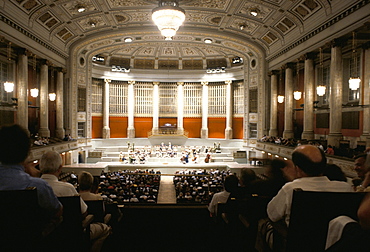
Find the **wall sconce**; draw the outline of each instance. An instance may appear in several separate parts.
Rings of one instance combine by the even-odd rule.
[[[277,97],[278,103],[283,103],[284,102],[284,98],[286,98],[282,95],[278,95]]]

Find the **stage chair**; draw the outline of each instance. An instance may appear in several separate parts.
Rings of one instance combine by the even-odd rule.
[[[283,232],[274,232],[274,249],[279,252],[278,244],[282,244],[286,246],[286,251],[300,251],[304,252],[313,251],[317,252],[321,251],[325,251],[326,239],[328,230],[329,222],[336,217],[343,215],[347,216],[357,221],[357,211],[364,195],[364,193],[346,192],[322,192],[304,191],[300,189],[294,189],[293,194],[290,221],[286,236],[283,235],[279,237]]]

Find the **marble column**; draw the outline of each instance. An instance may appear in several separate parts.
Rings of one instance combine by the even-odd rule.
[[[203,139],[207,139],[208,137],[208,81],[203,81],[201,82],[202,86],[202,120],[201,137]]]
[[[134,87],[135,81],[128,81],[128,120],[127,137],[130,138],[135,138],[134,117],[135,107],[135,98]]]
[[[109,79],[104,79],[103,96],[103,121],[102,138],[105,139],[109,139],[110,137],[109,116],[109,104],[110,94],[109,90],[110,88],[110,84],[111,80]]]
[[[61,139],[64,138],[65,134],[63,119],[64,115],[63,89],[64,81],[64,74],[61,68],[57,71],[56,98],[56,137]]]
[[[314,138],[314,116],[313,103],[316,95],[315,90],[315,83],[314,60],[314,54],[305,54],[304,71],[304,112],[303,131],[301,137],[302,139],[313,140]]]
[[[39,133],[40,137],[50,137],[50,131],[48,125],[48,115],[49,111],[48,106],[48,91],[49,93],[48,86],[48,66],[45,61],[41,66],[40,69],[40,124]]]
[[[153,82],[153,109],[152,113],[153,123],[152,134],[155,135],[159,133],[159,83],[161,82]]]
[[[19,53],[18,58],[17,69],[18,67],[17,78],[17,83],[16,87],[17,91],[17,96],[18,100],[17,103],[18,107],[17,112],[17,123],[23,127],[27,130],[28,130],[28,98],[27,92],[28,84],[28,58],[25,52],[25,50],[21,50],[23,51]]]
[[[286,63],[285,76],[285,110],[284,125],[283,138],[294,138],[293,121],[293,88],[294,84],[293,79],[293,64],[289,63],[287,65]]]
[[[363,96],[363,104],[366,105],[370,105],[370,52],[370,48],[364,48],[364,59],[365,57],[364,64],[364,78],[362,81],[363,93],[368,94]],[[369,106],[365,106],[363,112],[363,133],[362,137],[366,142],[366,146],[370,148],[370,108]]]
[[[277,126],[278,120],[277,116],[278,112],[277,100],[278,92],[278,71],[272,71],[271,74],[271,92],[270,115],[270,123],[269,136],[278,136],[278,131]]]
[[[233,102],[232,104],[233,99],[232,86],[232,81],[230,80],[226,80],[225,83],[227,85],[226,88],[226,124],[225,135],[225,139],[232,139],[233,137],[232,121],[233,113],[232,114],[233,108]]]
[[[184,134],[183,118],[184,112],[184,82],[177,82],[177,94],[178,98],[177,109],[177,133],[181,135]]]
[[[342,124],[342,96],[343,92],[342,87],[343,83],[342,48],[340,44],[335,41],[331,49],[330,79],[330,96],[329,100],[330,110],[329,127],[328,144],[339,148],[339,140],[341,140],[343,136],[341,132]]]

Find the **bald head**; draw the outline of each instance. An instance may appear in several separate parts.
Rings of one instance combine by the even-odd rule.
[[[292,160],[297,167],[299,168],[309,176],[316,176],[321,175],[325,167],[326,163],[326,158],[324,152],[320,149],[312,145],[301,145],[296,148],[292,154]]]
[[[299,152],[301,153],[314,162],[320,162],[322,161],[322,157],[320,151],[320,149],[313,145],[300,145],[302,146],[298,146],[294,151],[295,152]]]

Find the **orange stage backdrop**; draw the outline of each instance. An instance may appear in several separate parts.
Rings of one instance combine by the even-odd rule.
[[[92,138],[102,138],[102,133],[103,121],[102,117],[98,116],[92,116]]]
[[[241,117],[239,118],[233,118],[232,124],[233,132],[233,139],[243,139],[243,118]]]
[[[112,138],[127,138],[127,132],[128,122],[128,118],[126,117],[109,117],[110,136]]]
[[[201,130],[202,122],[202,118],[184,118],[184,130],[188,131],[189,135],[187,136],[190,138],[200,138],[201,136],[200,132]]]
[[[135,118],[134,118],[135,136],[137,138],[147,138],[148,136],[148,131],[151,131],[152,129],[153,121],[152,117],[137,117]]]
[[[208,118],[208,137],[211,138],[225,138],[226,119],[227,118]]]

